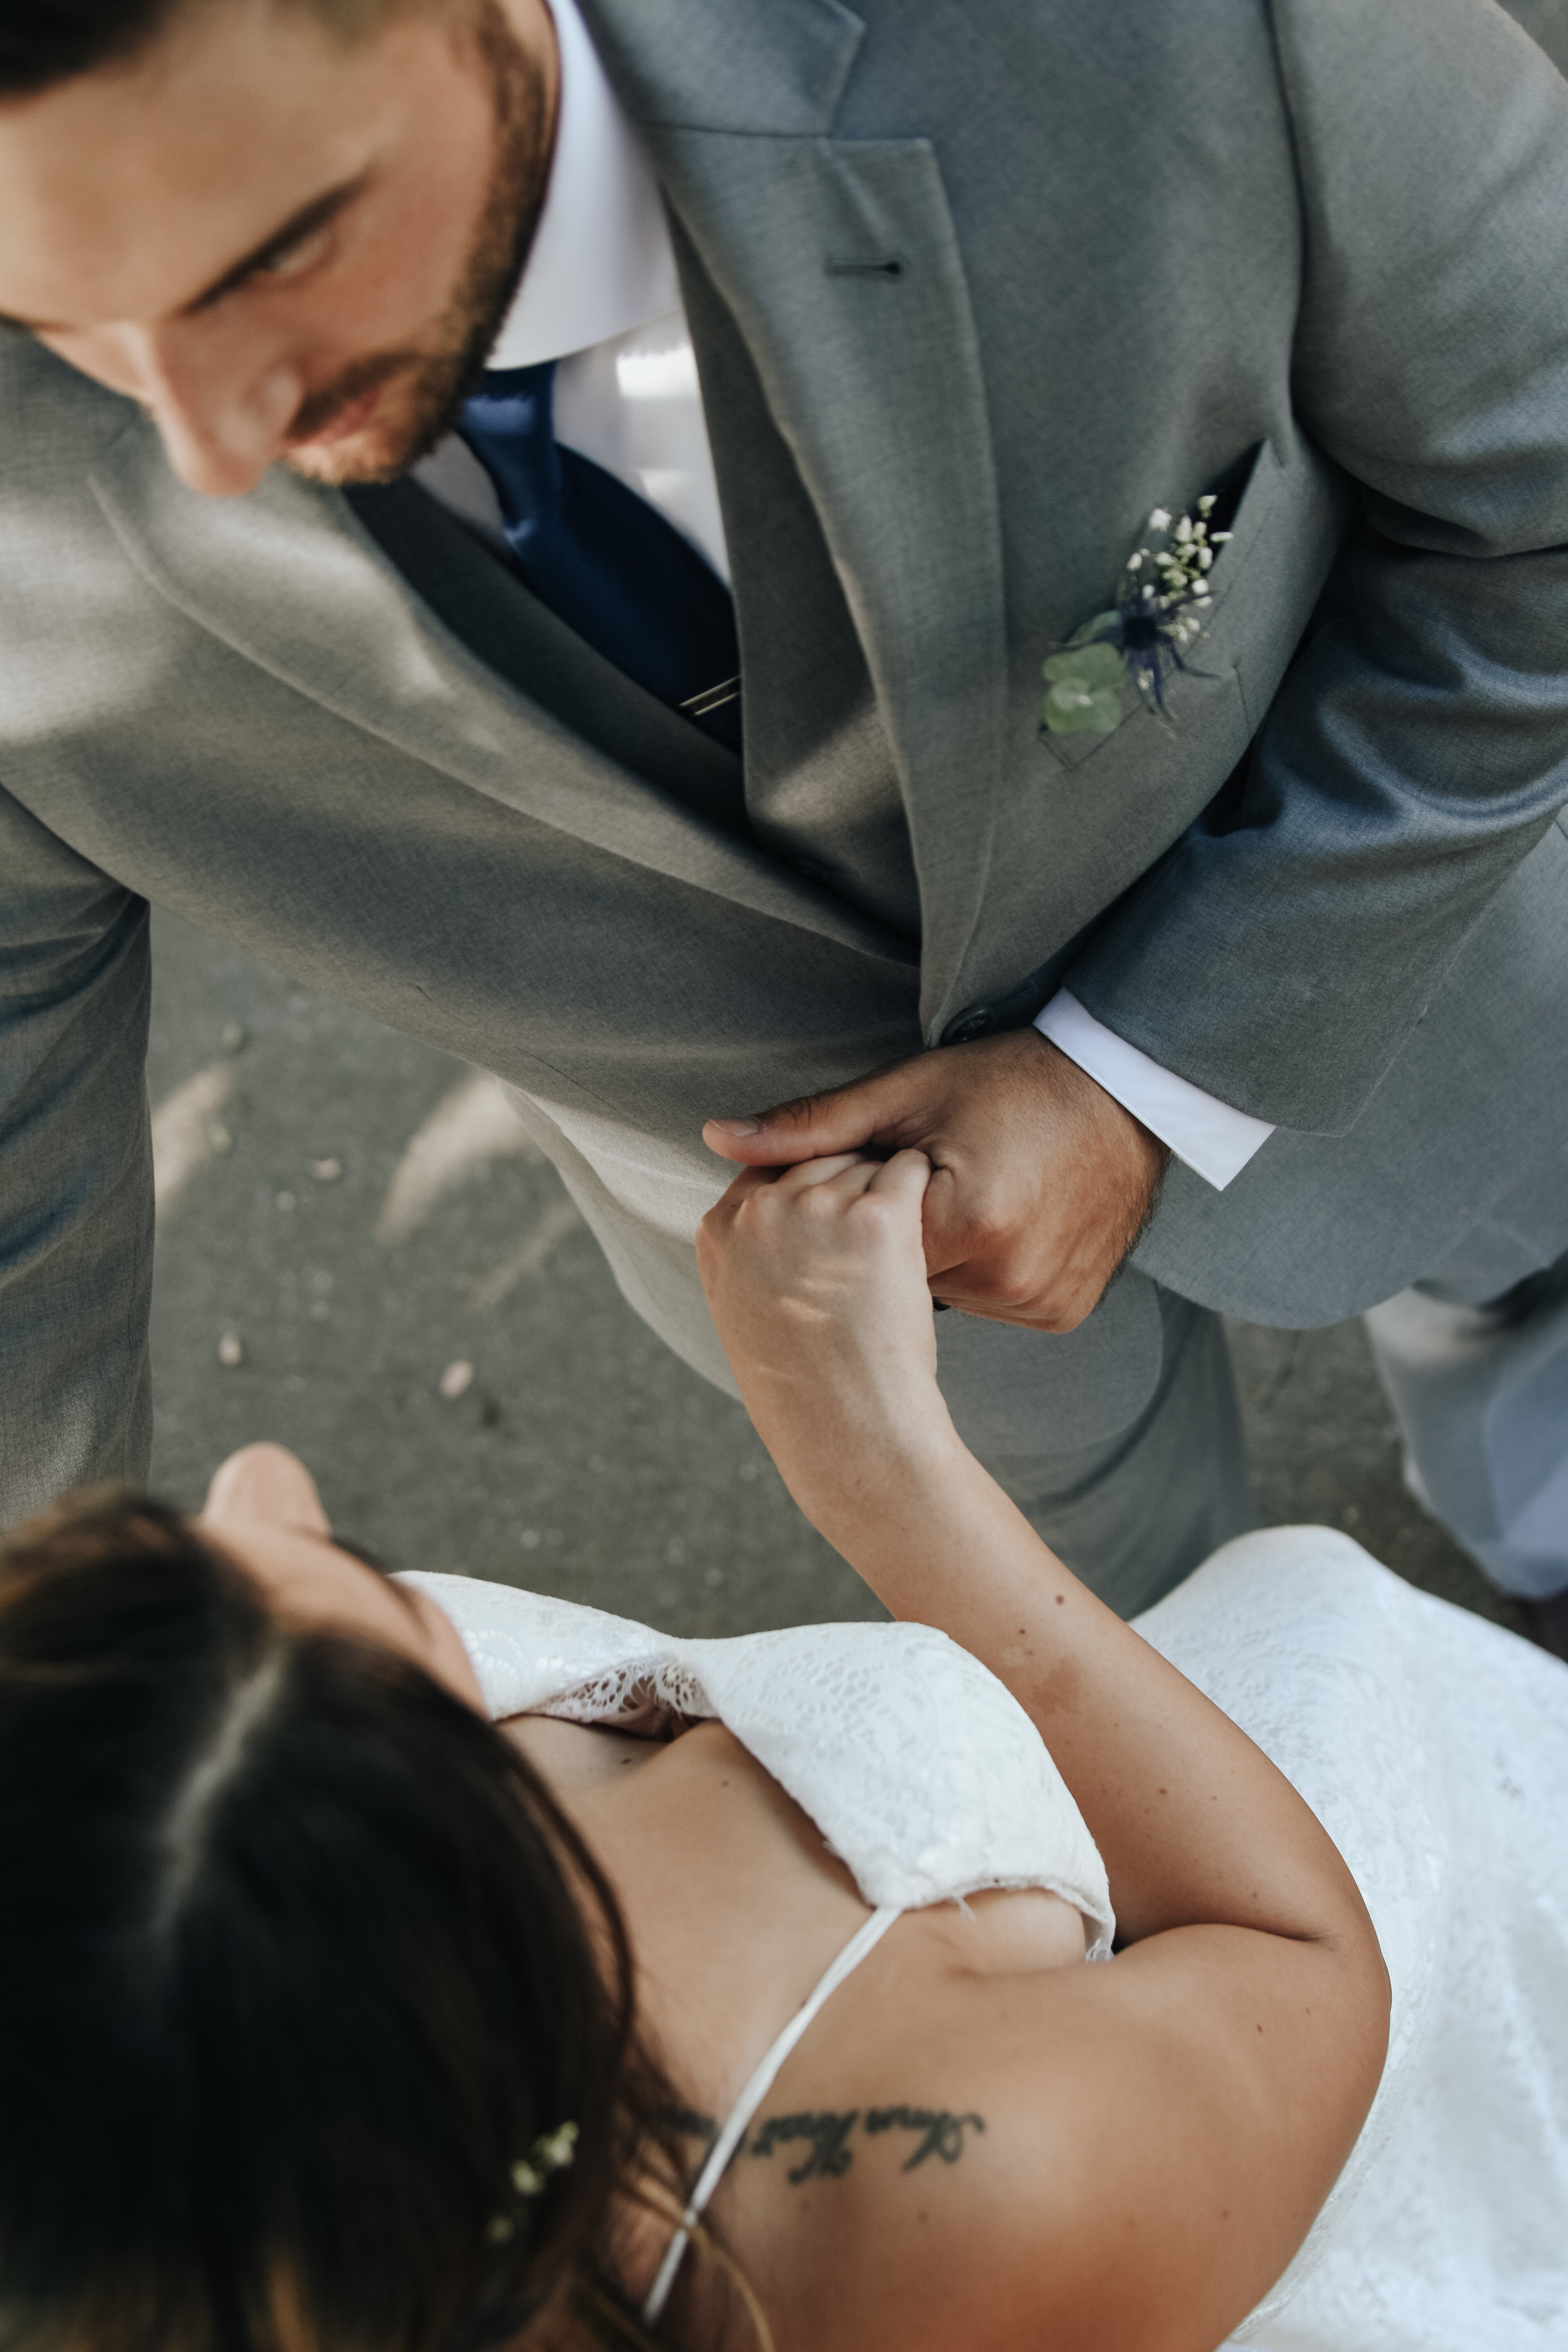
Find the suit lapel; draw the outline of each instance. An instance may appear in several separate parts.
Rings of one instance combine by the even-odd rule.
[[[921,1024],[933,1038],[953,1007],[987,877],[1003,752],[1005,653],[1001,538],[984,382],[962,260],[934,152],[923,140],[835,142],[828,133],[864,29],[837,0],[782,0],[738,12],[730,0],[586,0],[605,65],[648,141],[669,202],[740,331],[816,514],[865,654],[900,773],[921,893]],[[873,953],[908,952],[874,921],[666,799],[471,656],[417,600],[338,494],[318,491],[278,468],[244,501],[204,500],[174,480],[151,426],[136,424],[108,452],[92,487],[133,562],[171,603],[245,656],[361,727],[507,803],[616,854]],[[520,623],[548,636],[560,626],[520,593]]]
[[[864,29],[836,0],[782,0],[738,14],[730,0],[587,0],[605,62],[648,142],[670,205],[748,346],[771,411],[816,509],[868,661],[899,769],[922,898],[922,1023],[933,1037],[952,1009],[985,886],[1002,768],[1005,699],[1005,625],[1001,535],[981,360],[958,244],[933,149],[923,140],[835,141],[828,133]]]
[[[130,558],[164,599],[241,655],[358,727],[519,811],[622,857],[864,950],[906,961],[907,952],[875,923],[658,791],[475,656],[416,596],[339,493],[318,490],[275,467],[258,491],[240,500],[214,500],[186,490],[171,473],[153,426],[138,419],[115,442],[92,477],[92,490]],[[495,583],[541,667],[596,664],[605,693],[640,697],[660,755],[670,756],[666,730],[681,727],[498,571]],[[526,654],[513,674],[528,674]]]

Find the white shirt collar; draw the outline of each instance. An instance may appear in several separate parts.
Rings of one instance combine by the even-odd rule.
[[[613,90],[574,0],[550,0],[560,51],[560,97],[555,148],[544,207],[517,292],[487,364],[493,368],[520,368],[581,351],[679,308],[680,297],[673,254],[653,171]]]

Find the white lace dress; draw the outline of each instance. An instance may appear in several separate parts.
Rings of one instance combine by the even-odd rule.
[[[1373,2115],[1307,2243],[1272,2293],[1230,2341],[1247,2352],[1568,2352],[1568,1670],[1508,1633],[1412,1590],[1334,1532],[1303,1528],[1233,1542],[1138,1624],[1143,1634],[1249,1733],[1312,1805],[1352,1866],[1375,1920],[1394,1987],[1391,2053]],[[844,1623],[715,1641],[684,1641],[586,1608],[458,1577],[411,1576],[458,1623],[494,1715],[531,1712],[637,1725],[664,1711],[721,1717],[819,1825],[871,1905],[915,1907],[988,1886],[1046,1885],[1080,1908],[1091,1958],[1108,1952],[1111,1924],[1104,1872],[1088,1831],[1028,1718],[990,1674],[942,1636],[920,1627]]]

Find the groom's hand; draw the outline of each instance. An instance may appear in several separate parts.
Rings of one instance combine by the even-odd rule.
[[[709,1148],[729,1160],[753,1166],[783,1166],[844,1151],[889,1152],[910,1146],[925,1153],[934,1171],[924,1199],[923,1234],[928,1277],[934,1297],[977,1316],[1058,1332],[1072,1329],[1090,1312],[1131,1247],[1157,1194],[1170,1154],[1144,1126],[1033,1028],[969,1044],[931,1050],[827,1093],[781,1105],[750,1118],[709,1120],[703,1131]]]

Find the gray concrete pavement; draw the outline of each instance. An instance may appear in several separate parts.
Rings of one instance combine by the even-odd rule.
[[[530,1584],[700,1633],[879,1612],[854,1576],[796,1512],[742,1412],[669,1355],[625,1305],[552,1170],[533,1154],[496,1085],[160,916],[150,1072],[160,1173],[160,1225],[153,1322],[157,1414],[153,1481],[175,1501],[192,1505],[223,1454],[256,1436],[281,1439],[312,1464],[339,1527],[399,1565],[453,1570]],[[1344,1527],[1411,1580],[1508,1622],[1507,1607],[1402,1489],[1395,1438],[1357,1324],[1304,1336],[1236,1328],[1259,1503],[1267,1523],[1315,1519]]]

